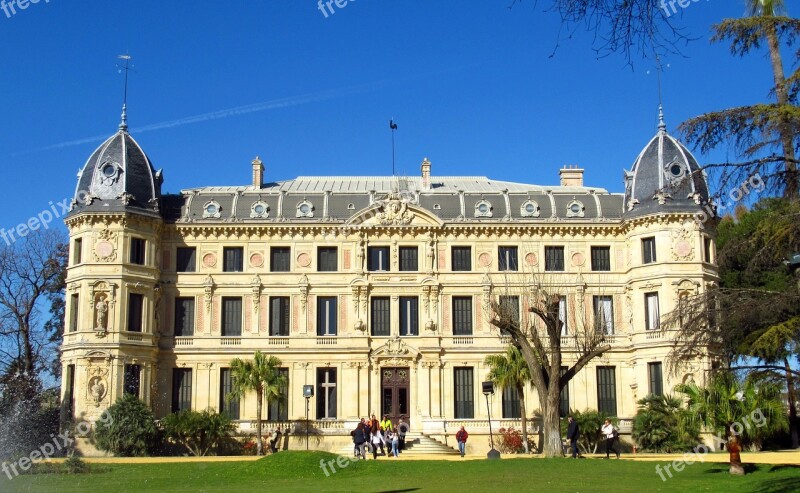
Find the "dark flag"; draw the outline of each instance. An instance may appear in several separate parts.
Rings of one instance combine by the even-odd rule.
[[[393,118],[389,123],[390,123],[390,129],[392,130],[396,130],[398,128],[396,124],[393,122]]]

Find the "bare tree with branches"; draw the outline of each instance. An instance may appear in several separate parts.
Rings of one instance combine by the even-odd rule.
[[[519,348],[530,370],[531,381],[537,391],[543,420],[543,439],[542,452],[547,457],[554,457],[563,455],[560,428],[559,413],[561,392],[572,378],[591,361],[611,349],[604,329],[605,325],[602,314],[596,314],[588,308],[587,299],[603,287],[603,282],[592,283],[592,287],[588,287],[580,273],[570,282],[564,282],[565,278],[554,275],[533,273],[525,275],[515,282],[507,277],[500,292],[523,292],[524,304],[533,317],[522,317],[517,304],[506,301],[509,294],[501,294],[490,303],[490,323],[504,335],[509,336],[513,345]],[[571,291],[575,293],[574,302],[567,311],[561,303],[562,296]],[[568,321],[569,332],[564,332],[564,323]],[[561,367],[571,362],[564,372]]]

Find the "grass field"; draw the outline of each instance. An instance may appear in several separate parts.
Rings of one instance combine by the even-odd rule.
[[[354,462],[326,475],[320,467],[320,460],[336,460],[336,455],[319,452],[284,452],[258,461],[92,465],[93,473],[77,475],[43,474],[19,476],[10,481],[4,474],[0,480],[0,492],[70,493],[159,492],[315,492],[413,492],[417,491],[482,492],[540,491],[547,493],[615,492],[724,492],[771,493],[800,491],[800,466],[753,465],[751,473],[743,477],[729,476],[726,464],[695,464],[663,482],[655,470],[656,462],[642,462],[623,460],[524,459],[455,461],[394,461],[386,458],[376,461]]]

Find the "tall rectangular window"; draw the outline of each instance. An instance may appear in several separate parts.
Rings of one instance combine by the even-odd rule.
[[[567,384],[562,388],[560,393],[559,412],[560,417],[567,417],[570,412],[570,402],[569,385]],[[563,377],[564,374],[568,371],[568,367],[562,366],[560,369],[560,373],[559,377]]]
[[[517,388],[513,386],[506,386],[502,391],[502,415],[504,419],[516,419],[521,417],[521,407]]]
[[[176,272],[192,273],[196,271],[196,247],[178,247],[176,253]]]
[[[68,332],[75,332],[78,330],[79,316],[79,309],[80,305],[79,300],[79,294],[75,293],[70,296],[70,315]]]
[[[317,368],[317,388],[316,392],[317,400],[317,419],[335,419],[337,416],[337,373],[335,368]]]
[[[73,245],[73,265],[79,265],[82,261],[82,238],[75,238]]]
[[[131,248],[130,253],[130,263],[140,265],[145,265],[146,240],[139,238],[131,238],[130,245]]]
[[[593,246],[591,249],[591,265],[592,271],[611,271],[610,252],[610,247],[606,246]]]
[[[64,385],[65,389],[64,400],[65,407],[64,414],[65,421],[72,421],[74,418],[74,398],[75,376],[75,364],[68,364],[66,370],[64,377]]]
[[[223,272],[243,272],[244,268],[244,251],[243,247],[223,247]]]
[[[268,421],[288,421],[288,401],[289,379],[289,368],[278,368],[278,375],[283,377],[284,384],[280,386],[280,390],[281,398],[271,400],[267,409],[267,417]]]
[[[662,362],[650,362],[648,365],[649,387],[649,394],[660,396],[663,395],[663,383]]]
[[[455,246],[451,248],[452,260],[452,270],[462,272],[467,271],[467,272],[472,270],[471,265],[471,247],[467,246]]]
[[[337,335],[337,297],[321,297],[317,297],[317,336],[333,336]]]
[[[374,336],[390,336],[390,298],[386,297],[373,297],[371,300],[371,334]]]
[[[617,416],[616,390],[615,371],[615,367],[611,366],[597,366],[597,373],[598,410],[603,417],[613,417]]]
[[[224,337],[240,337],[242,334],[242,297],[222,297],[222,320],[221,335]]]
[[[338,269],[338,251],[336,247],[319,247],[317,251],[317,268],[318,272],[336,272]]]
[[[454,370],[454,419],[474,419],[474,390],[473,367],[456,367]]]
[[[643,264],[653,263],[657,261],[656,250],[656,244],[655,237],[651,237],[647,238],[642,238],[642,252]]]
[[[124,394],[130,394],[140,398],[141,369],[141,365],[127,364],[124,367],[124,388],[123,390]]]
[[[195,327],[195,298],[191,297],[179,297],[175,299],[175,305],[174,336],[178,337],[193,336]]]
[[[130,293],[128,301],[128,319],[127,330],[130,332],[142,332],[143,318],[143,295],[136,293]]]
[[[566,296],[559,296],[558,314],[559,320],[562,324],[561,331],[561,335],[565,336],[569,334],[568,319],[567,300]]]
[[[644,295],[645,301],[645,330],[658,330],[660,327],[660,322],[659,299],[657,291],[652,293],[647,293]]]
[[[515,247],[502,246],[498,248],[498,259],[499,271],[518,271],[518,248]]]
[[[220,368],[220,397],[219,410],[220,414],[227,415],[230,420],[240,420],[240,399],[228,399],[228,395],[233,391],[233,378],[231,368]]]
[[[710,237],[704,237],[703,244],[703,254],[704,262],[708,263],[712,263],[712,241]]]
[[[409,271],[414,272],[418,271],[418,247],[400,247],[399,250],[400,261],[399,270],[402,271]]]
[[[171,408],[172,412],[177,412],[191,409],[192,391],[192,369],[182,368],[174,368],[172,382],[172,404]]]
[[[564,246],[545,246],[545,271],[552,271],[550,272],[559,271],[557,272],[564,271]]]
[[[614,335],[613,296],[593,296],[593,305],[595,317],[595,327],[598,333],[601,333],[607,335]]]
[[[507,318],[519,328],[520,322],[520,301],[519,296],[513,295],[500,295],[498,301],[501,318]]]
[[[400,307],[400,336],[415,336],[419,335],[418,297],[399,297]]]
[[[289,336],[290,318],[290,297],[270,297],[269,330],[270,336]]]
[[[464,336],[473,335],[473,324],[472,301],[472,297],[458,297],[454,296],[452,302],[453,318],[453,335]]]
[[[368,271],[389,271],[389,247],[368,247]]]
[[[290,247],[272,247],[270,250],[270,272],[289,272],[291,265],[291,251]]]

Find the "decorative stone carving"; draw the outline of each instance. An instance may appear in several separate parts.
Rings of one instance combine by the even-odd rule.
[[[682,261],[692,261],[694,258],[694,247],[692,243],[693,230],[692,223],[687,221],[680,228],[672,230],[670,234],[673,240],[672,254],[673,260]]]
[[[300,298],[301,304],[303,312],[305,312],[307,307],[308,298],[309,290],[309,281],[307,276],[304,274],[299,278]]]
[[[216,266],[217,260],[216,255],[210,252],[203,255],[203,265],[208,268],[212,268]]]
[[[585,255],[581,252],[577,252],[572,255],[572,262],[573,266],[580,267],[584,265],[585,263]]]
[[[215,285],[213,278],[209,274],[204,281],[204,299],[206,311],[211,314],[212,305],[213,297],[213,293]]]
[[[379,224],[384,225],[406,225],[410,224],[416,215],[408,210],[408,204],[399,193],[391,193],[383,203],[376,217]]]
[[[96,239],[94,251],[94,260],[98,262],[114,262],[117,258],[117,252],[116,247],[118,235],[106,228],[96,233]]]
[[[95,305],[95,310],[96,314],[95,319],[95,331],[100,332],[106,332],[107,330],[108,304],[105,298],[105,295],[99,295],[97,303]]]
[[[536,266],[538,261],[536,254],[532,252],[525,254],[524,260],[525,259],[526,266]]]
[[[250,255],[249,261],[251,266],[257,268],[261,268],[264,264],[264,257],[262,253],[260,252],[255,252]]]
[[[488,252],[483,252],[478,255],[478,264],[482,267],[489,267],[492,263],[492,258],[490,253]]]
[[[299,267],[306,268],[311,264],[311,256],[306,252],[303,252],[299,253],[296,260]]]
[[[260,301],[262,285],[261,279],[259,275],[255,275],[251,280],[251,289],[253,296],[253,306],[256,313],[258,313],[260,306]]]

